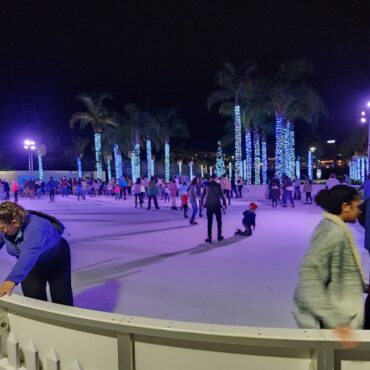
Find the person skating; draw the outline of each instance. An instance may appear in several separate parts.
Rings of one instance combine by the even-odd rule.
[[[191,182],[189,190],[189,197],[192,208],[192,214],[190,220],[190,224],[193,225],[197,225],[197,222],[195,222],[195,218],[198,211],[198,196],[197,187],[198,179],[195,177],[194,177]]]
[[[153,176],[152,175],[150,182],[149,182],[147,191],[148,197],[148,205],[147,210],[150,210],[151,208],[151,202],[153,198],[155,208],[158,209],[159,209],[157,197],[158,192],[158,188],[156,178]]]
[[[221,180],[220,183],[224,195],[228,201],[228,205],[231,205],[230,197],[231,189],[231,182],[226,175],[224,175]]]
[[[172,179],[168,185],[169,196],[170,196],[172,204],[171,209],[173,210],[177,210],[177,204],[176,206],[178,188],[177,185],[176,180],[174,179]]]
[[[47,185],[49,189],[49,198],[50,198],[49,202],[55,202],[55,194],[58,184],[53,178],[54,177],[50,177],[49,181],[48,181]]]
[[[346,223],[355,223],[360,211],[360,197],[355,189],[346,185],[337,185],[330,189],[321,190],[316,197],[315,201],[324,211],[323,218],[315,229],[311,242],[310,248],[304,259],[300,269],[299,283],[294,295],[294,308],[293,313],[299,327],[309,329],[335,329],[343,343],[351,339],[351,329],[362,329],[364,320],[364,310],[363,293],[368,291],[367,279],[364,274],[359,253],[352,234]]]
[[[181,204],[184,214],[184,218],[189,218],[188,213],[188,193],[183,193],[181,196]]]
[[[293,209],[295,206],[294,201],[292,196],[293,194],[293,186],[292,182],[288,176],[284,174],[282,177],[282,187],[283,191],[282,204],[283,202],[282,207],[287,207],[287,201],[289,200]]]
[[[310,176],[306,176],[305,179],[303,187],[303,191],[305,194],[306,199],[305,204],[312,204],[312,180],[308,177]]]
[[[14,197],[14,201],[17,202],[18,202],[18,198],[19,186],[16,180],[12,180],[11,190],[12,190]]]
[[[205,241],[212,244],[212,233],[213,215],[217,216],[216,217],[217,223],[217,236],[218,241],[222,241],[224,239],[222,235],[222,212],[221,199],[224,209],[228,208],[220,185],[216,181],[218,176],[214,174],[211,177],[211,181],[205,187],[203,191],[200,203],[207,209],[207,230],[208,236]]]
[[[280,199],[280,193],[281,193],[280,189],[279,182],[274,178],[271,183],[269,196],[272,202],[272,206],[273,208],[277,207],[278,203],[278,202]]]
[[[258,207],[256,203],[253,202],[249,204],[249,209],[244,212],[243,213],[243,218],[242,223],[245,229],[244,231],[243,231],[238,228],[235,233],[235,235],[247,236],[251,236],[252,234],[252,226],[254,231],[256,224],[255,219],[256,221],[256,216],[255,212]]]
[[[141,184],[141,180],[139,177],[136,182],[133,186],[132,188],[132,192],[135,198],[135,208],[137,208],[138,202],[139,200],[140,208],[142,208],[144,200],[145,190],[144,186]]]

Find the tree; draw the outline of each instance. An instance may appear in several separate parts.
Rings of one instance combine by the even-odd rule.
[[[102,179],[103,175],[102,167],[102,132],[108,127],[117,127],[117,124],[112,116],[103,104],[104,100],[112,98],[109,93],[94,94],[90,94],[82,93],[77,96],[77,99],[85,105],[87,111],[74,113],[70,120],[70,127],[74,128],[75,123],[79,122],[81,130],[90,125],[94,133],[96,167],[98,178]]]
[[[77,163],[78,174],[79,178],[82,178],[83,167],[82,164],[82,159],[85,153],[86,147],[90,144],[91,140],[89,138],[77,137],[73,137],[72,140],[72,146],[66,147],[64,151],[64,152],[68,157],[72,157],[74,163]]]
[[[218,177],[222,177],[226,172],[226,169],[223,154],[221,146],[221,141],[218,141],[217,144],[218,144],[218,148],[216,156],[215,172]]]
[[[160,109],[162,110],[157,110],[154,114],[158,123],[159,135],[164,142],[165,160],[165,181],[169,182],[170,176],[170,138],[188,138],[189,134],[186,122],[183,119],[178,113],[176,109]]]
[[[294,155],[294,146],[292,149],[292,141],[294,137],[294,122],[298,120],[303,120],[314,126],[318,120],[326,111],[322,100],[314,88],[309,85],[307,81],[308,77],[312,74],[313,70],[312,64],[308,61],[304,59],[296,59],[282,64],[279,69],[274,79],[270,82],[270,86],[267,92],[270,104],[271,111],[275,116],[276,143],[275,150],[275,169],[279,176],[285,173],[289,176],[293,176],[294,166],[291,162]]]
[[[235,159],[235,176],[237,177],[241,175],[242,158],[242,143],[241,120],[241,111],[240,102],[241,98],[251,81],[251,76],[257,67],[256,63],[248,59],[238,70],[233,64],[229,62],[224,63],[223,69],[216,74],[215,80],[220,89],[213,92],[209,97],[207,101],[208,109],[211,109],[213,105],[220,104],[219,109],[219,113],[228,112],[231,104],[233,104],[234,114],[234,127],[235,139],[234,143]]]

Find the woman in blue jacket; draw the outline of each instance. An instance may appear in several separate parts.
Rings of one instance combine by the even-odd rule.
[[[24,296],[47,301],[46,287],[48,283],[52,302],[72,306],[73,302],[71,283],[71,266],[70,249],[66,240],[61,237],[61,231],[49,220],[34,214],[29,214],[24,208],[13,202],[6,201],[0,204],[0,249],[5,245],[8,253],[18,260],[5,280],[0,286],[0,296],[11,294],[15,286],[20,283]]]

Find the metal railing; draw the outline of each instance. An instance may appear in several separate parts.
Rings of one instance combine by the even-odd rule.
[[[54,304],[13,295],[0,299],[0,323],[1,349],[0,370],[37,370],[41,369],[52,370],[62,369],[85,370],[268,370],[309,370],[370,369],[370,333],[363,331],[355,332],[358,343],[355,349],[343,350],[331,330],[311,330],[264,328],[206,324],[163,320],[107,313]]]

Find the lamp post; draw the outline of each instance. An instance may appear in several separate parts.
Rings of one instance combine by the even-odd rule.
[[[367,159],[368,157],[367,164],[368,168],[367,169],[367,173],[370,173],[370,121],[368,117],[368,115],[366,111],[362,111],[361,114],[361,120],[360,118],[361,123],[368,123],[368,138],[367,155]],[[370,101],[368,101],[366,105],[369,111],[370,111]]]
[[[29,168],[31,179],[33,179],[33,151],[37,150],[36,149],[36,145],[35,141],[27,139],[24,142],[24,149],[28,151],[29,167]]]

